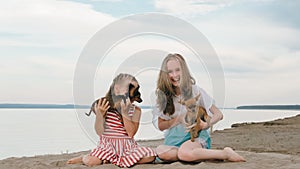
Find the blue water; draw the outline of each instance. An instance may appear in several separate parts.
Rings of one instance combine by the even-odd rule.
[[[15,157],[30,156],[48,154],[58,154],[89,150],[95,147],[94,135],[87,134],[86,130],[93,132],[93,116],[87,117],[78,117],[76,112],[71,109],[0,109],[0,133],[1,137],[0,142],[0,159],[11,157]],[[242,122],[255,122],[266,121],[293,116],[300,114],[300,111],[284,110],[246,110],[224,109],[222,111],[225,118],[214,126],[214,130],[221,130],[225,128],[230,128],[231,124]],[[155,128],[152,124],[152,115],[150,109],[143,109],[142,112],[143,112],[139,129],[135,137],[136,139],[143,140],[156,139],[163,138],[163,133]],[[84,118],[90,121],[90,129],[87,129],[86,124],[80,124],[79,118]]]

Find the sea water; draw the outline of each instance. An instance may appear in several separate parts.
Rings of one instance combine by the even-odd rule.
[[[58,154],[89,150],[96,146],[95,139],[86,130],[92,132],[94,124],[93,119],[95,115],[79,117],[75,110],[71,109],[0,109],[0,137],[0,159],[11,157],[17,157],[50,154]],[[293,116],[300,114],[300,111],[286,110],[249,110],[223,109],[224,119],[213,126],[213,130],[221,130],[226,128],[230,128],[232,124],[244,122],[257,122],[266,121]],[[159,131],[152,123],[152,118],[151,109],[143,109],[139,130],[135,136],[135,139],[140,140],[150,140],[163,138],[163,132]],[[87,124],[82,124],[80,118],[85,118],[91,121]],[[89,125],[89,128],[84,125]]]

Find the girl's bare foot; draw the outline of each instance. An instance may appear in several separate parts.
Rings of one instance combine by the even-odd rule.
[[[76,164],[83,163],[82,158],[83,160],[83,156],[78,156],[80,157],[76,157],[68,160],[67,163],[68,164]]]
[[[227,160],[233,162],[245,162],[246,160],[241,156],[234,151],[233,152],[232,148],[228,147],[225,147],[224,150],[227,156]]]

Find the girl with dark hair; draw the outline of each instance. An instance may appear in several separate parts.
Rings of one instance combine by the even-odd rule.
[[[136,133],[139,127],[139,123],[141,115],[141,108],[133,104],[128,97],[126,97],[125,104],[122,98],[120,101],[115,99],[117,96],[128,96],[128,89],[130,84],[138,88],[138,82],[133,75],[125,74],[119,74],[114,80],[109,90],[104,98],[100,99],[94,108],[96,116],[95,125],[95,130],[100,139],[96,148],[90,152],[90,154],[70,159],[67,163],[69,164],[82,163],[88,166],[92,166],[99,165],[106,162],[109,162],[120,167],[130,167],[136,164],[149,163],[154,161],[156,154],[154,150],[148,147],[143,147],[137,144],[133,137]],[[119,105],[115,103],[119,101]]]

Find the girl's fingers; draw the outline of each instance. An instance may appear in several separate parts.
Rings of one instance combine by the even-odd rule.
[[[126,100],[126,105],[132,104],[131,103],[129,97],[127,97]]]
[[[104,97],[103,99],[99,99],[97,103],[95,103],[94,108],[97,112],[105,113],[110,107],[109,103]]]
[[[101,99],[102,101],[101,106],[103,107],[106,103],[106,99],[105,98]]]
[[[94,107],[95,111],[96,109],[97,111],[98,103],[95,103]]]
[[[99,100],[97,106],[98,104],[98,109],[100,109],[102,105],[102,99]]]
[[[99,109],[101,107],[105,107],[109,104],[108,100],[107,102],[105,98],[102,99],[99,99],[98,103],[99,107],[98,105]]]
[[[111,107],[109,106],[104,110],[106,111]]]
[[[125,104],[123,100],[120,104],[121,106],[121,112],[124,113],[128,113],[131,103],[129,98],[127,98]]]
[[[125,104],[122,100],[120,103],[121,107],[125,107]]]
[[[105,111],[107,111],[110,107],[108,100],[105,105]]]
[[[106,100],[105,107],[108,107],[109,106],[109,102],[107,101]]]
[[[194,127],[196,124],[192,124],[192,125],[186,127],[188,130]]]

